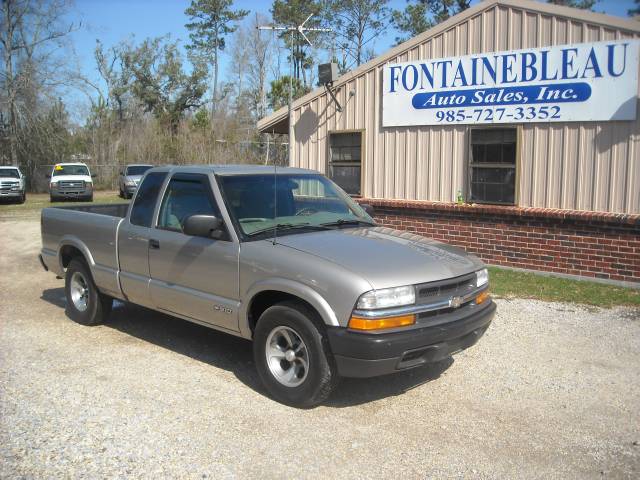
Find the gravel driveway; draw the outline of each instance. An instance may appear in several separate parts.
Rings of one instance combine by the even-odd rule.
[[[0,221],[2,236],[0,290],[0,478],[46,478],[165,477],[184,478],[508,478],[638,478],[640,474],[640,311],[621,308],[605,310],[527,300],[498,300],[498,317],[478,345],[441,364],[384,378],[344,381],[326,405],[305,412],[280,405],[266,397],[253,367],[250,343],[137,307],[119,304],[108,325],[90,328],[77,325],[64,316],[63,282],[42,271],[36,258],[40,243],[38,220]]]

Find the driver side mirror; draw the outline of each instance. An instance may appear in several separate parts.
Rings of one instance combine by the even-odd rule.
[[[52,179],[52,175],[50,174],[46,174],[46,178],[50,179],[51,177]]]
[[[217,239],[221,238],[223,232],[222,229],[223,221],[217,217],[212,215],[191,215],[184,220],[182,227],[184,234],[194,236]]]
[[[91,174],[91,178],[96,178],[97,176],[97,174]]]
[[[361,204],[360,206],[362,207],[369,216],[374,217],[375,213],[375,210],[373,206],[369,204]]]

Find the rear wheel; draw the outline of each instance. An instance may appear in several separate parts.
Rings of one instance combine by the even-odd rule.
[[[326,339],[323,326],[315,313],[303,305],[293,302],[285,302],[270,307],[261,315],[254,332],[253,344],[254,358],[258,372],[266,388],[275,399],[287,405],[304,408],[316,406],[325,400],[331,393],[338,381],[336,370]]]
[[[67,312],[71,319],[83,325],[91,326],[99,324],[104,322],[108,316],[112,308],[113,299],[110,297],[99,292],[94,282],[88,267],[84,261],[78,258],[74,258],[70,262],[67,268],[65,278],[65,292],[67,303]]]

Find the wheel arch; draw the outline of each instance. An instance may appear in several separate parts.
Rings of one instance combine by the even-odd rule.
[[[78,239],[71,237],[67,237],[62,239],[58,248],[58,260],[61,272],[64,272],[71,260],[79,256],[86,262],[93,276],[93,269],[95,263],[90,251],[86,245]]]
[[[285,301],[300,301],[316,312],[324,324],[330,326],[339,326],[335,312],[328,303],[319,293],[307,286],[287,279],[274,279],[258,282],[248,291],[246,296],[249,300],[242,304],[240,314],[240,330],[245,337],[253,338],[253,329],[261,313],[272,305]]]

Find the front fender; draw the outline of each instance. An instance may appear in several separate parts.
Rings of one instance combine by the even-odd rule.
[[[248,309],[256,295],[264,291],[278,291],[292,295],[300,298],[308,303],[316,309],[325,324],[331,326],[339,326],[338,320],[334,311],[327,301],[317,292],[308,286],[304,284],[291,280],[283,278],[271,278],[258,281],[251,286],[244,296],[247,300],[240,305],[239,326],[243,337],[250,338],[252,336],[249,324]]]

